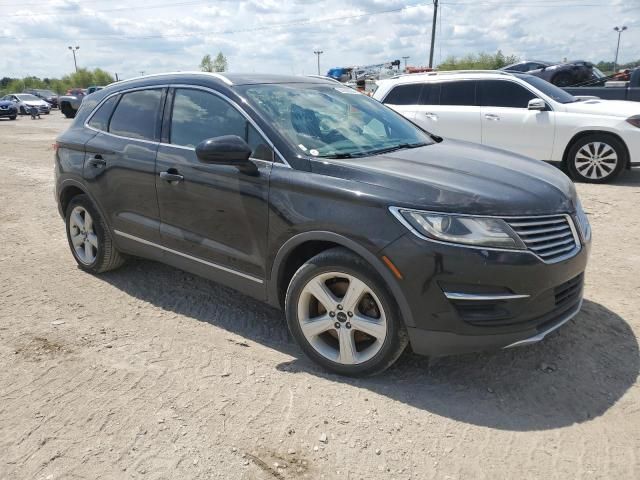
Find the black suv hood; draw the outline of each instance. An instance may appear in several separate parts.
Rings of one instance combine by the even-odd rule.
[[[440,143],[418,148],[401,150],[391,153],[343,160],[323,159],[312,162],[312,168],[315,172],[378,186],[394,191],[391,199],[396,205],[430,210],[474,214],[506,216],[538,215],[573,212],[575,208],[576,193],[572,181],[557,168],[545,163],[502,150],[454,140],[445,140]]]

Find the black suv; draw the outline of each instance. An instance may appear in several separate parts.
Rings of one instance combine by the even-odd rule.
[[[310,358],[336,372],[349,375],[377,373],[392,364],[409,344],[419,354],[439,355],[528,344],[539,340],[574,316],[581,309],[583,277],[590,243],[590,228],[571,181],[553,166],[497,150],[432,136],[379,102],[330,80],[287,76],[180,73],[151,76],[117,83],[85,98],[71,127],[56,140],[56,196],[72,252],[81,269],[97,274],[120,266],[128,255],[147,257],[210,278],[285,310],[290,331]]]

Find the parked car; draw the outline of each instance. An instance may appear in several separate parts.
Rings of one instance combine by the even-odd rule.
[[[605,82],[604,86],[565,87],[564,90],[573,95],[580,96],[595,96],[599,98],[613,100],[624,100],[640,102],[640,68],[636,68],[630,72],[628,81],[613,80]]]
[[[104,88],[104,86],[89,86],[86,91],[86,95],[88,95],[98,91]]]
[[[58,95],[54,92],[50,90],[44,89],[24,89],[23,93],[31,94],[36,96],[49,103],[52,108],[58,108]]]
[[[379,81],[374,97],[393,108],[427,130],[443,137],[469,141],[503,149],[536,159],[551,162],[566,169],[573,179],[586,182],[601,183],[611,181],[625,168],[640,165],[640,105],[634,102],[614,101],[595,99],[581,101],[563,90],[539,78],[530,75],[496,71],[468,71],[464,72],[445,72],[407,75],[388,80]]]
[[[528,61],[526,60],[503,67],[502,71],[523,73],[527,73],[541,78],[553,84],[561,87],[565,87],[581,83],[589,80],[598,79],[602,79],[606,76],[596,67],[592,63],[580,60],[563,63],[558,63],[542,61]]]
[[[51,107],[47,102],[31,94],[17,93],[15,94],[9,94],[4,96],[2,100],[13,102],[21,115],[25,115],[29,113],[30,108],[35,107],[38,111],[39,114],[50,114]]]
[[[581,307],[583,278],[590,246],[590,228],[572,183],[562,172],[544,163],[479,145],[434,137],[379,102],[328,79],[271,75],[179,73],[151,76],[120,82],[87,96],[70,128],[57,139],[55,158],[56,196],[72,253],[81,270],[97,274],[121,266],[127,254],[158,260],[219,282],[285,310],[290,331],[308,356],[331,371],[349,375],[371,374],[389,367],[409,343],[415,352],[431,356],[536,343],[573,317]]]
[[[15,102],[7,100],[2,99],[0,102],[0,117],[7,117],[11,120],[15,120],[17,118],[18,110],[17,106],[16,106]]]

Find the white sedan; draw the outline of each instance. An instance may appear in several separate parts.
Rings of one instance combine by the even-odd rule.
[[[602,184],[612,179],[624,169],[640,165],[640,103],[575,97],[542,79],[528,75],[493,71],[464,71],[460,72],[435,72],[407,75],[379,81],[374,97],[397,111],[432,133],[442,137],[469,141],[503,149],[563,166],[575,180]]]
[[[18,110],[21,115],[25,115],[30,113],[30,109],[34,107],[37,109],[39,114],[49,114],[51,109],[50,104],[36,96],[31,94],[17,93],[19,94],[12,94],[6,95],[0,100],[7,100],[15,103]]]

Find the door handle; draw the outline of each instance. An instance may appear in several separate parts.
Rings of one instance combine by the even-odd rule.
[[[425,112],[424,116],[425,115],[428,118],[432,120],[436,120],[438,119],[438,115],[434,113],[430,112]]]
[[[178,183],[184,180],[184,178],[182,175],[178,174],[177,170],[173,169],[169,169],[168,171],[164,171],[159,173],[160,178],[168,182],[169,183]]]
[[[90,159],[88,163],[92,166],[96,168],[104,167],[106,164],[106,162],[100,154],[96,154],[93,158]]]
[[[495,121],[499,121],[500,119],[500,117],[498,115],[494,114],[485,114],[485,118],[488,120]]]

